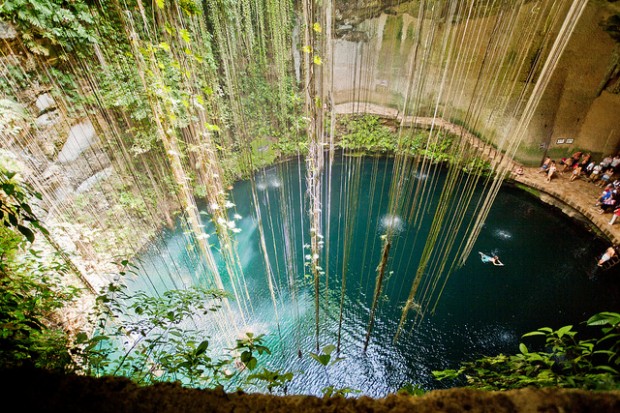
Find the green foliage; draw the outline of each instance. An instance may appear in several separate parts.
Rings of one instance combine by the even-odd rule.
[[[441,134],[434,139],[433,141],[427,144],[425,148],[420,151],[421,155],[422,155],[430,159],[434,162],[440,163],[443,162],[451,162],[455,161],[454,155],[452,155],[451,150],[453,142],[452,137]]]
[[[70,270],[57,255],[44,255],[32,247],[37,232],[48,232],[37,219],[29,203],[32,198],[42,197],[28,185],[17,180],[17,175],[0,168],[0,218],[3,224],[0,228],[0,326],[0,367],[30,366],[65,371],[77,369],[68,350],[70,341],[67,335],[57,321],[56,312],[65,306],[71,304],[78,294],[78,289],[64,285],[61,280]]]
[[[121,287],[111,284],[107,291],[98,298],[99,308],[97,315],[100,331],[90,337],[84,333],[80,335],[81,350],[79,354],[91,375],[101,376],[110,374],[126,376],[139,383],[150,383],[166,381],[178,381],[191,387],[212,388],[223,386],[230,388],[251,386],[266,387],[269,392],[282,387],[285,393],[287,384],[292,380],[293,374],[263,368],[260,372],[252,372],[257,368],[259,355],[271,355],[271,350],[263,344],[263,336],[248,332],[245,337],[236,340],[236,346],[218,354],[198,325],[209,320],[209,315],[218,310],[222,300],[229,297],[223,291],[194,287],[184,290],[170,290],[158,297],[153,297],[141,292],[129,294]],[[132,265],[127,261],[123,261],[121,275],[133,272]],[[243,371],[252,373],[243,377]]]
[[[415,385],[411,383],[406,383],[398,390],[398,394],[416,396],[422,396],[427,393],[426,392],[423,388],[416,384]]]
[[[249,134],[253,167],[257,169],[272,163],[278,158],[305,152],[307,143],[303,132],[306,126],[303,117],[302,100],[297,94],[293,79],[289,76],[282,78],[276,82],[267,75],[270,69],[257,63],[246,69],[240,80],[239,89],[240,109],[243,113],[244,125],[230,125],[234,129],[241,127],[240,135]]]
[[[319,354],[314,353],[310,352],[310,356],[324,367],[327,367],[337,363],[343,360],[342,358],[336,358],[332,359],[332,353],[337,348],[333,345],[327,345],[322,348]]]
[[[357,394],[361,392],[360,390],[347,387],[341,388],[337,388],[332,385],[323,388],[322,391],[324,397],[327,397],[340,396],[344,397],[351,394]]]
[[[204,317],[218,309],[226,296],[225,292],[195,287],[185,290],[172,290],[155,297],[142,292],[129,294],[120,286],[110,285],[105,293],[99,297],[96,318],[100,327],[99,333],[89,338],[81,336],[83,348],[82,359],[90,374],[98,376],[107,374],[122,375],[139,382],[173,381],[182,380],[193,386],[218,386],[227,374],[223,369],[233,361],[230,357],[214,357],[208,350],[209,342],[207,337],[203,337],[201,331],[187,326],[197,318]],[[122,343],[126,343],[125,348],[118,346]],[[125,261],[125,268],[130,268]]]
[[[3,76],[0,77],[0,91],[1,91],[8,96],[12,96],[14,89],[18,88],[23,89],[29,87],[32,74],[28,67],[24,67],[24,65],[16,64],[19,60],[15,59],[8,59],[3,68]],[[8,116],[5,113],[3,117]],[[3,110],[6,110],[6,106]],[[10,62],[13,60],[14,63]]]
[[[485,176],[490,176],[492,172],[491,164],[488,160],[478,157],[474,157],[467,162],[463,167],[463,171],[467,173]]]
[[[41,195],[33,190],[31,186],[16,179],[18,173],[8,171],[0,167],[0,221],[5,227],[19,231],[30,242],[34,242],[35,237],[34,232],[37,230],[47,233],[47,231],[41,224],[33,212],[29,202],[31,197],[41,199]]]
[[[20,105],[8,99],[0,99],[0,135],[15,137],[23,130],[24,122],[27,117],[25,109]]]
[[[286,136],[278,140],[277,142],[273,143],[273,148],[279,151],[281,157],[285,157],[298,154],[305,155],[307,154],[308,145],[307,141],[300,139],[296,140]]]
[[[76,45],[82,45],[96,42],[91,26],[95,24],[86,1],[79,0],[4,0],[0,5],[0,18],[13,23],[17,26],[23,42],[32,53],[47,56],[51,54],[51,49],[58,51],[72,51]]]
[[[293,379],[293,373],[289,372],[285,373],[281,373],[280,371],[273,371],[263,368],[260,372],[252,374],[248,376],[248,383],[254,383],[258,382],[260,384],[264,383],[271,394],[275,388],[282,388],[285,394],[287,393],[287,386],[289,382]]]
[[[320,353],[310,353],[310,356],[321,365],[325,368],[326,375],[327,375],[329,381],[329,376],[327,373],[327,368],[337,363],[341,362],[345,358],[333,357],[332,353],[336,350],[336,346],[332,345],[327,345],[322,348]],[[341,396],[346,396],[355,393],[360,393],[359,390],[348,387],[338,388],[330,384],[321,390],[324,397]]]
[[[397,139],[394,133],[386,126],[382,124],[378,116],[367,115],[361,116],[347,116],[340,118],[338,127],[341,132],[340,146],[344,149],[361,150],[372,152],[393,152],[396,148]]]
[[[56,319],[56,312],[64,307],[69,305],[77,298],[79,290],[72,287],[63,287],[62,279],[69,271],[60,258],[56,256],[46,259],[37,251],[31,249],[18,259],[10,258],[4,253],[0,278],[0,341],[0,366],[5,367],[30,366],[61,371],[73,371],[78,369],[69,353],[70,339]],[[4,234],[0,231],[3,246],[5,244]]]
[[[601,326],[599,338],[577,339],[577,331],[570,325],[562,327],[556,330],[546,327],[524,334],[523,337],[544,337],[544,351],[531,351],[523,342],[519,346],[519,353],[514,355],[503,355],[484,357],[476,361],[463,363],[458,370],[433,371],[438,380],[456,380],[465,376],[468,386],[489,390],[500,390],[522,388],[528,386],[574,388],[597,390],[610,390],[620,388],[620,374],[617,369],[620,364],[620,314],[611,312],[603,312],[593,316],[586,322],[587,326]]]
[[[246,368],[252,371],[256,368],[258,361],[255,355],[271,354],[270,350],[266,346],[262,345],[264,335],[261,334],[256,336],[252,332],[247,332],[246,337],[236,340],[236,346],[233,350],[240,353],[240,360]]]
[[[119,207],[128,212],[136,214],[141,217],[146,217],[148,213],[145,201],[142,197],[137,195],[132,192],[127,191],[123,191],[118,193],[118,197]],[[117,211],[114,211],[114,215],[116,215]]]
[[[271,165],[277,157],[277,154],[274,149],[273,144],[269,139],[260,137],[251,141],[251,147],[252,163],[255,169],[259,169]]]

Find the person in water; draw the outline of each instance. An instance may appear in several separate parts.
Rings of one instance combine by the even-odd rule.
[[[480,253],[482,262],[485,263],[490,262],[497,266],[503,266],[504,264],[500,261],[498,256],[497,255],[491,256],[489,256],[481,252],[478,252]]]

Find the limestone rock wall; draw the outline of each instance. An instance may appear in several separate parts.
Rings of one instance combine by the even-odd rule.
[[[601,26],[612,15],[620,13],[620,3],[596,0],[588,3],[561,57],[525,134],[517,158],[526,163],[537,164],[546,152],[555,155],[574,152],[577,148],[592,152],[595,158],[620,150],[620,96],[619,92],[620,46]],[[442,60],[431,60],[428,64],[435,65],[433,70],[425,70],[423,78],[411,77],[408,67],[414,53],[413,30],[417,26],[416,1],[396,5],[385,1],[379,11],[373,7],[363,20],[360,12],[347,12],[342,6],[343,15],[336,19],[334,47],[334,104],[358,102],[358,112],[364,112],[366,104],[377,104],[403,111],[408,93],[417,92],[422,98],[414,101],[423,117],[432,111],[442,85]],[[469,126],[497,145],[514,120],[511,112],[520,96],[505,90],[498,90],[493,93],[507,93],[502,98],[511,101],[503,111],[497,111],[495,107],[481,107],[478,121]],[[464,121],[471,104],[482,91],[475,81],[475,75],[479,72],[486,48],[479,47],[479,55],[472,59],[471,79],[463,84],[465,93],[459,94],[443,92],[453,109],[442,116]],[[519,12],[523,20],[518,30],[525,30],[536,14],[537,1],[524,3]],[[495,36],[492,22],[480,19],[475,21],[478,38],[485,39]],[[545,52],[551,47],[535,43],[521,71],[523,83],[538,50]],[[556,36],[560,28],[559,24],[550,35]],[[458,28],[458,21],[456,30],[464,30],[465,21]],[[418,50],[419,56],[423,56],[423,50]],[[517,84],[517,91],[524,87]]]

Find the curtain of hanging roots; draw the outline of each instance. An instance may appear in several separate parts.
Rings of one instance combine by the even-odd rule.
[[[337,347],[340,352],[347,318],[367,319],[363,348],[368,348],[385,293],[402,289],[409,292],[403,306],[393,339],[398,340],[414,312],[411,329],[434,311],[449,277],[470,254],[550,78],[588,0],[558,1],[448,0],[416,2],[407,16],[363,11],[357,31],[367,36],[363,41],[349,41],[350,53],[347,69],[335,66],[340,37],[335,24],[339,1],[303,0],[296,11],[292,2],[275,0],[227,2],[207,0],[189,12],[182,3],[114,0],[104,9],[92,9],[92,15],[114,20],[121,30],[114,33],[117,42],[105,42],[111,27],[96,23],[93,34],[102,40],[92,45],[92,59],[60,49],[58,55],[75,86],[70,87],[54,66],[54,59],[33,54],[20,66],[8,62],[28,47],[19,41],[3,41],[0,144],[26,166],[27,177],[43,196],[44,221],[51,229],[50,242],[57,250],[74,231],[112,238],[123,258],[137,253],[148,241],[169,266],[143,275],[155,294],[160,294],[160,282],[182,289],[194,283],[229,290],[234,299],[216,318],[218,331],[238,333],[254,314],[253,294],[248,288],[237,244],[236,206],[229,191],[230,180],[244,176],[250,179],[253,214],[278,332],[284,298],[292,300],[296,346],[299,353],[303,342],[299,299],[305,275],[311,277],[314,306],[314,346],[319,350],[322,306],[329,310],[338,301]],[[375,157],[368,181],[362,179],[362,160],[340,146],[337,124],[341,117],[376,111],[378,80],[387,66],[397,75],[385,81],[402,86],[395,107],[395,148],[391,172]],[[58,113],[90,121],[99,139],[85,150],[85,161],[73,164],[58,159],[46,170],[39,161],[59,154],[38,136],[45,130],[24,107],[26,91],[52,91]],[[115,224],[105,220],[91,202],[79,211],[74,191],[50,184],[69,175],[73,167],[82,176],[103,176],[90,187],[108,205],[120,204],[119,186],[144,203],[144,216],[137,221],[126,209],[118,208]],[[256,182],[266,176],[257,163],[256,137],[265,138],[272,149],[283,142],[286,130],[298,135],[297,166],[282,164],[273,169],[283,184],[276,195],[258,193]],[[187,278],[165,243],[152,240],[162,226],[174,224],[173,204],[180,213],[186,245],[193,259],[206,264],[206,274],[196,273]],[[84,284],[93,292],[106,280],[65,254]],[[373,291],[368,310],[347,309],[347,294],[364,294],[367,288]],[[414,246],[409,253],[393,255],[407,239],[397,235],[394,222],[402,216]],[[265,85],[276,92],[272,107],[262,107],[250,98]],[[399,47],[387,52],[391,26],[398,18],[403,25]],[[384,209],[387,224],[378,238],[370,226]],[[202,220],[204,214],[212,221],[219,249],[217,253]],[[108,262],[119,257],[85,248],[85,260],[105,255]],[[290,88],[294,80],[304,108],[296,110]],[[53,127],[55,134],[66,134],[73,125],[61,122]],[[354,236],[365,234],[361,251],[352,251]],[[388,275],[412,268],[395,286]],[[361,262],[361,274],[349,274],[351,258]],[[89,99],[83,108],[71,106],[75,94]],[[440,148],[445,148],[447,167],[432,156]],[[261,136],[260,122],[281,130]],[[368,198],[368,211],[358,209],[360,197]],[[198,188],[208,210],[199,211]],[[342,92],[339,82],[348,80],[353,87]],[[294,194],[304,189],[306,194],[296,204]],[[386,188],[388,199],[375,199]],[[430,220],[430,230],[423,230],[423,222]],[[283,177],[297,175],[292,183]]]

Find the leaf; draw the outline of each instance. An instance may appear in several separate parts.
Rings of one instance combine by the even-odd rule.
[[[601,366],[596,366],[595,369],[598,370],[611,373],[615,375],[618,375],[619,373],[618,371],[609,366],[605,365],[599,365]]]
[[[313,60],[314,64],[318,65],[322,65],[322,60],[320,56],[314,56]]]
[[[159,9],[163,9],[164,7],[165,0],[157,0],[157,5]]]
[[[320,24],[321,23],[315,22],[312,27],[313,31],[318,32],[316,33],[320,33],[322,32],[322,28]]]
[[[10,196],[11,195],[14,193],[14,185],[9,183],[3,183],[2,186],[2,188],[6,194]]]
[[[323,347],[322,352],[327,355],[331,355],[331,354],[336,348],[336,346],[332,344],[331,344]]]
[[[256,349],[260,355],[265,353],[270,355],[271,353],[270,349],[268,347],[260,345],[258,345],[257,344]]]
[[[182,38],[185,42],[189,44],[191,41],[191,39],[189,31],[185,29],[181,29],[180,32],[180,34]]]
[[[586,322],[588,326],[603,325],[608,324],[615,325],[620,322],[620,314],[612,312],[601,312],[591,317]]]
[[[30,205],[29,205],[26,203],[21,203],[21,207],[30,215],[34,215],[31,209]]]
[[[546,334],[540,331],[531,331],[533,332],[524,333],[526,334],[522,335],[522,339],[524,337],[535,336],[544,335]]]
[[[208,349],[209,343],[207,340],[203,340],[205,341],[201,342],[195,352],[195,355],[198,356],[202,354]]]
[[[569,325],[561,327],[557,332],[556,332],[559,338],[560,338],[569,333],[570,333],[573,326],[572,325]]]
[[[323,354],[319,355],[316,354],[311,352],[310,355],[311,357],[321,364],[321,365],[326,366],[328,365],[331,357],[328,355]]]
[[[528,350],[525,344],[521,343],[519,345],[519,349],[522,354],[526,355],[528,354]]]
[[[35,239],[34,233],[28,228],[20,224],[20,225],[17,226],[18,230],[27,238],[29,242],[33,243]]]
[[[245,362],[246,367],[251,371],[255,369],[257,365],[257,359],[253,357],[246,363]]]

